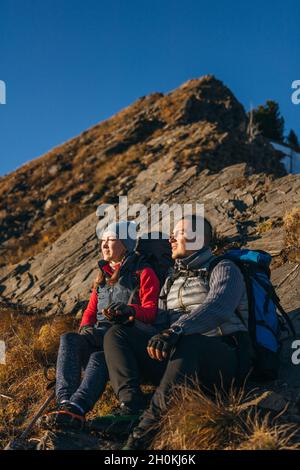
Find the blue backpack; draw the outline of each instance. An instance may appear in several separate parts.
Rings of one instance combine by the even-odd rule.
[[[228,251],[223,255],[217,257],[211,264],[209,268],[210,272],[221,260],[228,259],[235,263],[240,269],[243,275],[245,282],[247,291],[249,312],[248,323],[248,328],[255,352],[254,378],[260,380],[273,380],[277,378],[280,364],[279,357],[281,348],[280,337],[283,330],[289,330],[295,337],[295,329],[289,317],[280,304],[280,300],[275,291],[270,279],[270,265],[272,258],[270,254],[264,251],[258,250],[257,251],[246,249],[233,249]],[[238,311],[236,313],[243,322]]]

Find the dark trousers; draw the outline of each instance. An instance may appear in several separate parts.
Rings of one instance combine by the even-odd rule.
[[[154,327],[142,330],[136,326],[115,325],[106,334],[104,340],[104,351],[107,365],[109,372],[111,384],[118,399],[123,402],[137,406],[144,404],[145,400],[140,388],[141,381],[146,381],[158,386],[166,367],[166,362],[155,361],[151,359],[146,350],[149,339],[158,332]]]
[[[108,380],[108,373],[103,350],[103,339],[105,331],[90,328],[85,334],[71,333],[67,333],[61,336],[57,360],[56,377],[56,397],[58,402],[68,400],[80,406],[85,413],[91,410],[104,391]],[[81,381],[82,370],[84,370],[84,374]]]
[[[131,400],[140,393],[139,386],[139,370],[156,379],[156,383],[161,378],[160,384],[152,398],[149,407],[142,416],[138,427],[143,433],[154,427],[158,420],[165,411],[169,402],[173,386],[183,383],[191,382],[196,379],[207,393],[213,392],[215,388],[226,391],[234,381],[238,387],[244,381],[252,366],[253,351],[248,333],[237,333],[233,336],[211,337],[196,334],[182,337],[173,350],[168,361],[160,362],[151,359],[148,355],[146,349],[149,338],[145,337],[135,341],[130,332],[120,329],[111,329],[106,336],[104,342],[104,348],[111,381],[116,393],[124,399]],[[125,362],[125,368],[123,362],[119,362],[122,356],[129,359]]]

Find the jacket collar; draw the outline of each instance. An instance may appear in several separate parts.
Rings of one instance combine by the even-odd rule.
[[[175,270],[194,270],[198,269],[203,268],[214,258],[210,247],[203,247],[203,248],[192,254],[184,258],[178,259],[175,260]]]

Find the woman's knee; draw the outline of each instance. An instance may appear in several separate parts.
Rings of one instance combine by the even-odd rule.
[[[95,362],[100,363],[104,362],[105,364],[105,359],[104,352],[102,351],[96,351],[92,353],[91,354],[89,360]]]
[[[78,333],[74,332],[68,332],[61,335],[60,339],[60,343],[61,345],[72,344],[78,344],[80,341],[80,336]]]

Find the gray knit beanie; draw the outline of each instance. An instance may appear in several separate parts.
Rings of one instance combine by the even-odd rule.
[[[102,232],[101,237],[102,238],[110,236],[121,240],[124,245],[129,252],[133,251],[135,247],[136,243],[137,235],[136,236],[137,228],[137,224],[133,221],[121,221],[119,222],[113,222],[107,226],[107,228]]]

